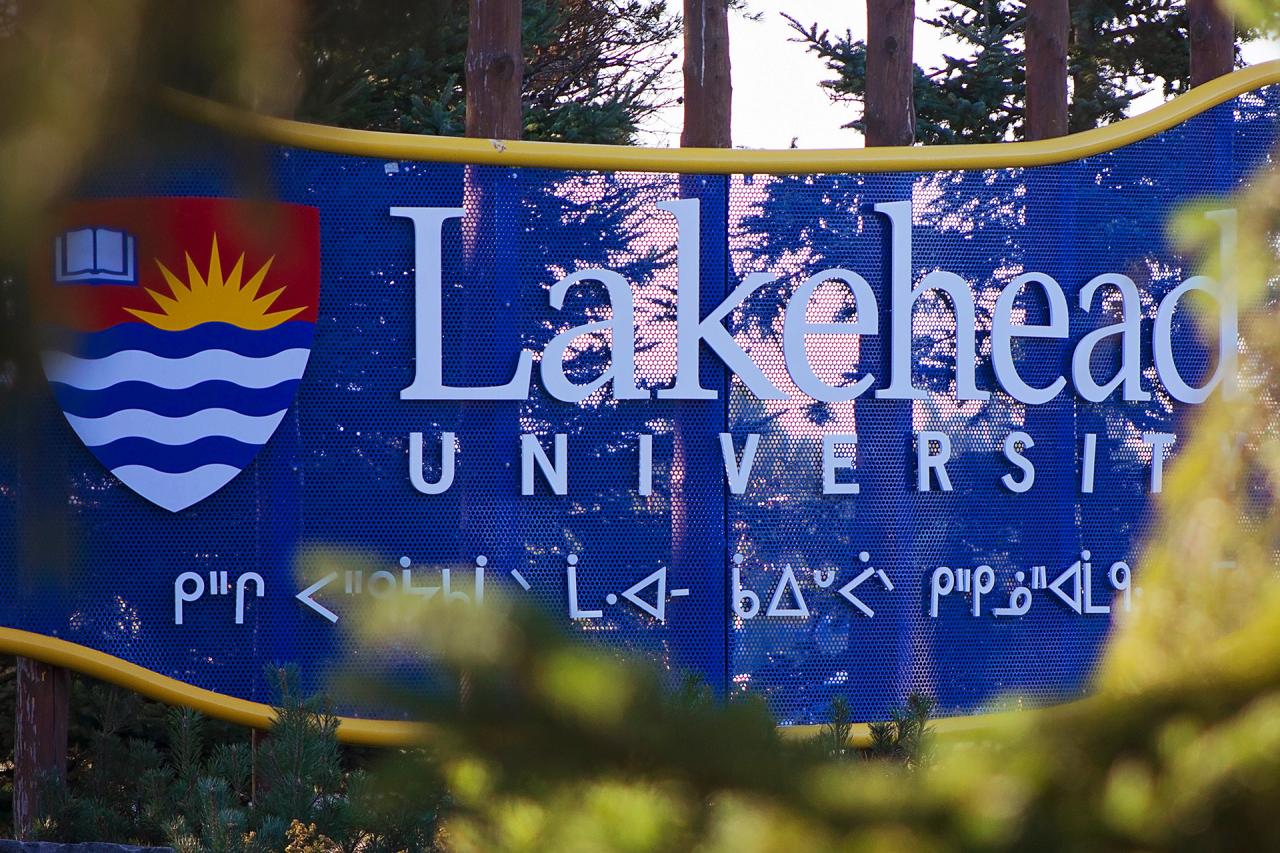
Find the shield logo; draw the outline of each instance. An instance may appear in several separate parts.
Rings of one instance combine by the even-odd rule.
[[[41,305],[46,327],[54,333],[43,354],[44,372],[72,429],[91,452],[122,483],[147,500],[176,513],[215,493],[244,469],[273,435],[292,403],[309,359],[318,306],[320,271],[318,213],[314,208],[288,204],[200,198],[139,198],[84,202],[71,205],[60,218],[49,255],[36,265],[36,280],[44,283]]]

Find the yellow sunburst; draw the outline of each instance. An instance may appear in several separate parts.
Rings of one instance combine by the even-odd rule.
[[[151,325],[167,331],[182,331],[206,322],[222,322],[250,330],[259,331],[276,327],[306,309],[300,307],[271,312],[270,307],[283,291],[283,287],[259,296],[259,292],[275,257],[270,258],[246,281],[242,283],[245,254],[241,254],[229,274],[223,275],[216,234],[213,238],[207,273],[202,276],[189,254],[185,255],[188,279],[185,284],[157,258],[156,263],[171,290],[168,295],[149,289],[148,293],[161,309],[157,312],[126,308],[128,312]]]

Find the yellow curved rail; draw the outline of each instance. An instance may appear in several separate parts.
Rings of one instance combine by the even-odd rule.
[[[259,730],[269,729],[275,718],[275,711],[270,705],[232,697],[194,686],[102,652],[60,639],[11,628],[0,628],[0,653],[18,655],[79,672],[87,676],[125,688],[166,704],[188,707],[209,716]],[[339,741],[368,746],[405,746],[424,742],[431,737],[431,725],[413,722],[341,717],[337,733]],[[982,738],[1003,727],[1009,712],[944,718],[934,721],[933,726],[939,737],[958,740]],[[821,725],[783,727],[784,737],[805,738],[819,734]],[[854,746],[864,748],[870,745],[869,727],[865,724],[854,725],[850,740]]]
[[[26,657],[64,668],[129,689],[163,703],[188,707],[210,716],[257,729],[269,729],[276,714],[270,705],[231,697],[185,683],[105,653],[63,640],[11,628],[0,628],[0,652]],[[342,717],[337,736],[344,742],[376,746],[397,746],[420,742],[429,735],[429,727],[418,723]]]
[[[1030,142],[952,145],[948,146],[805,150],[771,150],[691,148],[671,149],[601,145],[452,138],[338,128],[258,115],[183,93],[169,91],[163,96],[168,106],[180,115],[236,133],[291,147],[394,160],[411,160],[583,170],[758,174],[920,171],[1024,167],[1059,163],[1119,148],[1166,130],[1226,101],[1264,86],[1280,83],[1280,59],[1247,67],[1198,87],[1146,113],[1106,126],[1062,137]]]

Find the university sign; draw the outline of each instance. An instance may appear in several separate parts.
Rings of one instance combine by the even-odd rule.
[[[1237,224],[1231,197],[1270,162],[1280,107],[1280,64],[1250,68],[1114,127],[1044,143],[848,152],[682,152],[411,138],[263,120],[180,99],[176,107],[199,127],[178,150],[136,156],[91,176],[51,227],[29,270],[45,375],[35,407],[7,404],[0,468],[0,564],[14,593],[0,607],[0,645],[248,722],[266,719],[266,666],[296,663],[306,688],[321,691],[347,666],[424,679],[434,664],[359,646],[349,628],[356,608],[402,594],[484,601],[498,595],[537,604],[587,641],[646,655],[673,673],[696,672],[721,694],[760,694],[783,723],[821,723],[833,697],[846,696],[859,719],[883,717],[914,689],[934,695],[947,714],[975,714],[1010,696],[1045,703],[1081,695],[1113,622],[1141,604],[1141,542],[1189,416],[1212,395],[1243,394],[1237,305],[1219,279],[1199,273],[1166,239],[1169,215],[1194,203],[1230,268]],[[404,729],[341,695],[347,739],[387,742]],[[277,200],[255,200],[237,176],[248,136]],[[366,562],[299,574],[300,557],[320,546],[364,554]],[[71,545],[39,539],[52,523]]]

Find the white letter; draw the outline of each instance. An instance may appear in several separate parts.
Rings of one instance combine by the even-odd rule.
[[[453,482],[455,471],[455,434],[451,432],[441,432],[441,476],[435,483],[427,482],[423,475],[423,437],[421,432],[411,432],[410,437],[410,452],[409,471],[412,484],[420,492],[426,494],[441,494],[448,490]]]
[[[944,465],[949,461],[951,454],[951,444],[948,434],[936,431],[923,431],[917,434],[917,487],[920,492],[932,491],[931,485],[930,470],[935,471],[942,491],[952,491],[952,486]],[[939,449],[937,454],[933,453],[930,444],[938,441]]]
[[[744,554],[736,553],[732,558],[733,566],[732,573],[733,595],[732,602],[734,611],[742,620],[748,620],[752,618],[758,613],[760,606],[759,596],[753,590],[742,588],[741,577],[741,566],[745,559]]]
[[[823,467],[823,494],[859,494],[860,486],[856,483],[841,483],[837,481],[836,468],[854,469],[853,457],[839,457],[835,455],[837,444],[852,445],[856,444],[856,434],[824,434],[822,455]]]
[[[948,567],[943,566],[935,569],[931,577],[931,587],[929,616],[935,619],[938,615],[938,607],[940,597],[950,594],[955,586],[955,573]]]
[[[577,573],[578,555],[570,554],[565,558],[568,564],[567,571],[567,589],[569,602],[570,618],[575,619],[593,619],[602,617],[603,613],[601,609],[582,609],[579,604],[577,585]]]
[[[259,573],[250,571],[237,577],[236,590],[235,624],[244,624],[245,599],[245,588],[250,581],[255,583],[256,596],[260,598],[265,596],[264,579]]]
[[[455,601],[467,604],[471,603],[471,598],[466,592],[451,589],[451,569],[447,568],[441,568],[441,589],[444,601]],[[483,572],[483,568],[477,571]]]
[[[891,353],[891,384],[887,387],[876,391],[876,398],[901,399],[924,399],[927,392],[912,386],[913,309],[919,297],[929,290],[940,290],[948,295],[953,306],[956,323],[956,398],[962,400],[986,400],[990,392],[977,390],[975,378],[975,336],[976,320],[973,296],[968,283],[954,273],[937,271],[925,274],[918,287],[912,288],[912,258],[911,201],[877,203],[873,210],[886,216],[890,221]]]
[[[1026,432],[1016,431],[1009,434],[1003,442],[1003,450],[1006,457],[1025,473],[1023,477],[1019,482],[1010,474],[1004,474],[1001,479],[1002,483],[1011,491],[1018,493],[1024,493],[1032,487],[1035,477],[1035,472],[1033,464],[1019,450],[1016,444],[1021,443],[1024,450],[1034,446],[1034,441]]]
[[[188,571],[179,575],[175,581],[174,588],[174,610],[175,614],[174,625],[184,625],[183,610],[184,604],[193,602],[199,599],[205,593],[205,583],[203,578],[199,573]],[[189,591],[185,584],[190,580],[195,581],[195,587]]]
[[[642,496],[650,496],[652,492],[652,480],[653,470],[652,449],[653,435],[645,433],[639,435],[639,459],[638,482],[638,493]]]
[[[578,282],[590,280],[604,284],[609,296],[612,316],[610,320],[591,322],[567,330],[559,334],[548,343],[541,358],[541,376],[543,384],[554,398],[567,402],[581,402],[612,378],[615,399],[649,399],[649,393],[635,386],[634,336],[635,332],[632,291],[626,280],[616,272],[602,269],[589,269],[573,273],[552,286],[549,296],[551,307],[561,310],[567,290]],[[579,336],[610,330],[612,336],[610,367],[594,380],[582,385],[571,383],[564,373],[564,357],[572,342]]]
[[[567,434],[558,433],[554,437],[555,462],[553,466],[537,437],[532,434],[521,434],[522,466],[521,495],[534,495],[534,465],[535,461],[554,494],[567,495]]]
[[[521,351],[514,377],[504,386],[454,388],[443,384],[443,352],[441,231],[445,220],[462,217],[465,211],[460,208],[436,208],[394,207],[389,210],[392,217],[411,219],[414,225],[415,265],[415,377],[411,385],[400,392],[401,399],[432,400],[523,400],[528,398],[533,355],[527,350]]]
[[[1153,349],[1158,376],[1171,395],[1179,401],[1194,404],[1202,403],[1220,381],[1223,385],[1223,395],[1232,396],[1238,391],[1237,374],[1238,342],[1238,309],[1235,295],[1234,266],[1237,238],[1237,212],[1233,208],[1208,212],[1205,217],[1219,225],[1222,282],[1217,282],[1205,276],[1193,276],[1165,296],[1158,309],[1153,332]],[[1199,388],[1190,387],[1182,378],[1173,355],[1172,340],[1172,321],[1181,297],[1190,290],[1199,290],[1213,297],[1219,304],[1218,358],[1214,374]]]
[[[1169,433],[1148,432],[1142,435],[1143,442],[1151,446],[1152,450],[1150,489],[1152,493],[1162,493],[1162,478],[1165,449],[1175,441],[1176,435]]]
[[[1081,479],[1081,491],[1085,494],[1092,494],[1094,490],[1094,476],[1096,461],[1096,445],[1097,435],[1093,433],[1086,433],[1083,453]]]
[[[714,399],[717,392],[701,387],[699,374],[700,344],[705,342],[758,399],[786,399],[786,395],[775,386],[736,343],[721,321],[758,288],[776,279],[774,275],[754,272],[716,308],[704,318],[700,319],[700,200],[695,198],[659,202],[656,206],[675,215],[678,226],[677,249],[677,273],[678,279],[676,303],[677,364],[676,381],[672,388],[658,390],[659,399]]]
[[[874,294],[865,280],[859,274],[843,269],[831,269],[813,275],[799,286],[788,301],[784,320],[783,343],[786,364],[793,381],[802,392],[817,400],[835,402],[852,400],[864,393],[874,381],[873,375],[866,375],[853,384],[845,386],[832,386],[823,382],[813,373],[807,353],[805,335],[810,334],[844,334],[849,335],[874,334],[878,333],[878,309]],[[849,322],[809,323],[806,318],[807,307],[816,289],[827,281],[837,281],[842,283],[854,298],[857,319]]]
[[[1078,393],[1088,401],[1101,402],[1123,383],[1123,399],[1127,401],[1149,401],[1151,395],[1141,388],[1140,336],[1141,332],[1141,302],[1138,290],[1133,280],[1123,274],[1106,273],[1096,277],[1086,284],[1080,293],[1080,308],[1090,311],[1094,293],[1101,287],[1107,285],[1115,287],[1121,295],[1123,317],[1120,323],[1098,328],[1082,337],[1075,350],[1072,361],[1072,379]],[[1121,364],[1114,377],[1104,385],[1099,385],[1093,378],[1091,363],[1093,352],[1098,343],[1117,334],[1121,335]]]
[[[720,433],[720,441],[727,479],[730,487],[731,493],[740,495],[745,493],[749,480],[760,438],[760,434],[752,433],[748,434],[741,462],[737,461],[731,433]]]
[[[1041,273],[1025,273],[1012,280],[1002,291],[996,302],[992,330],[992,362],[998,382],[1015,400],[1031,405],[1044,404],[1058,395],[1066,384],[1065,377],[1059,376],[1043,389],[1027,385],[1019,375],[1012,356],[1012,341],[1014,337],[1037,338],[1065,338],[1069,335],[1066,300],[1060,285],[1051,277]],[[1048,324],[1014,324],[1012,316],[1015,300],[1025,285],[1034,282],[1040,284],[1045,294],[1048,312]]]

